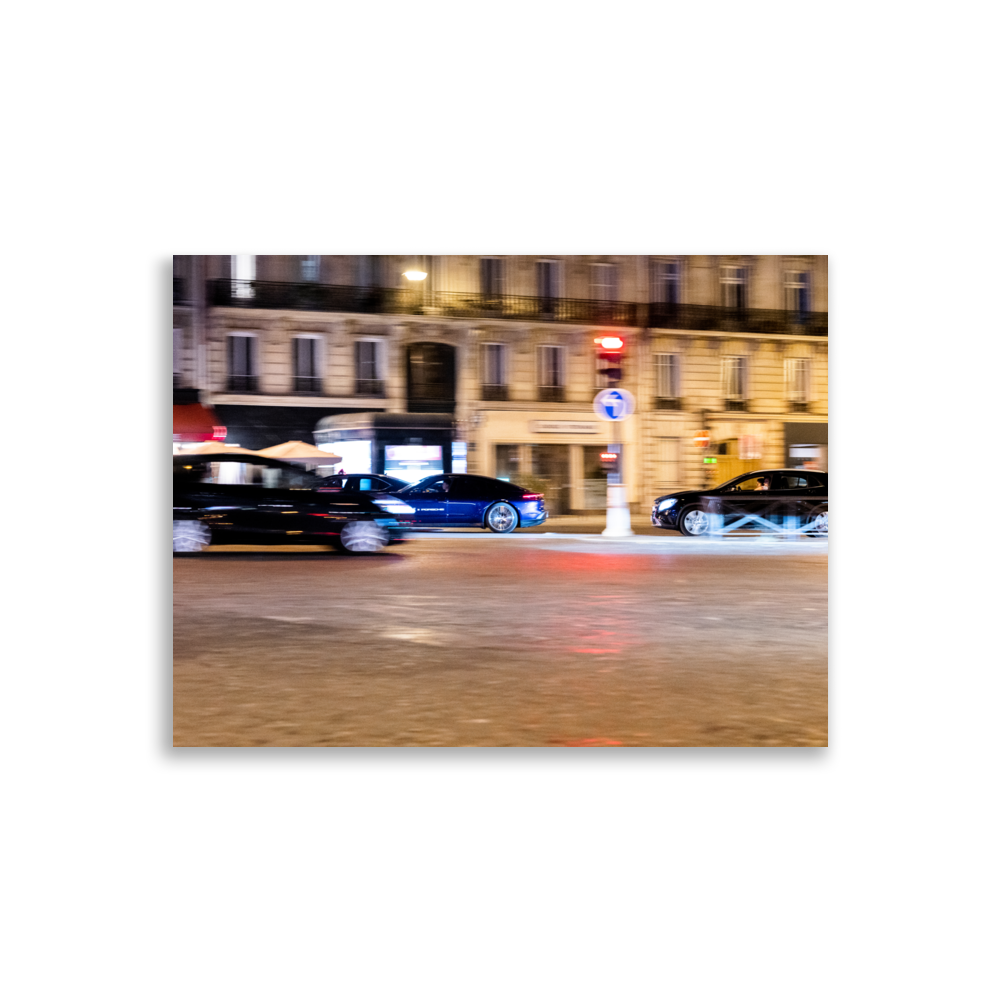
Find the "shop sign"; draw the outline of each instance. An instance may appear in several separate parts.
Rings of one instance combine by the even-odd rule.
[[[541,420],[529,421],[529,432],[535,433],[582,434],[597,434],[600,426],[597,422],[554,420],[549,421]]]

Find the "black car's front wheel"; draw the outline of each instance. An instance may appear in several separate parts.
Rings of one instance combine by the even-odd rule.
[[[369,553],[376,553],[381,551],[389,541],[389,534],[384,528],[372,521],[355,521],[346,523],[339,536],[339,545],[345,551],[352,554]]]
[[[678,519],[679,530],[683,535],[691,537],[704,535],[709,529],[709,518],[707,513],[697,507],[691,506],[682,511]]]
[[[509,533],[517,527],[518,519],[516,510],[510,505],[504,502],[500,502],[491,507],[486,514],[486,526],[495,533]]]
[[[828,508],[826,504],[813,510],[806,525],[806,532],[811,535],[828,535]]]

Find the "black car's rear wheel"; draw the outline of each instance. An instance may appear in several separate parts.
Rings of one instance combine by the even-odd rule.
[[[509,533],[517,527],[518,521],[518,516],[516,511],[511,505],[504,502],[499,502],[490,508],[486,515],[486,526],[495,533]]]
[[[197,520],[173,520],[173,552],[199,552],[209,545],[211,540],[211,532],[207,525]]]
[[[697,507],[691,506],[682,511],[678,519],[679,531],[686,536],[697,536],[704,535],[709,529],[709,518],[707,513]]]
[[[338,540],[340,547],[347,552],[352,554],[380,552],[389,541],[389,534],[384,528],[372,521],[354,521],[346,524],[340,534]]]

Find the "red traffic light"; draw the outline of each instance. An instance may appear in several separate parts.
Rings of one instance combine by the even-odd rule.
[[[617,336],[606,336],[595,338],[594,342],[602,348],[598,351],[598,356],[604,359],[611,359],[618,360],[624,348],[624,343],[623,339]]]
[[[611,366],[602,370],[602,374],[606,377],[610,386],[616,385],[622,378],[622,362],[624,353],[625,343],[622,337],[615,335],[605,335],[594,338],[594,342],[599,348],[597,355],[599,359],[610,362]]]

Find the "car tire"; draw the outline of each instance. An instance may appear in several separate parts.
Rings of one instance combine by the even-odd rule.
[[[690,506],[682,510],[678,518],[678,527],[682,535],[690,537],[697,537],[705,535],[708,531],[709,525],[709,517],[707,513],[696,506]]]
[[[815,536],[828,536],[828,507],[824,504],[810,512],[809,520],[806,526],[806,533]]]
[[[211,543],[211,531],[208,526],[198,520],[173,520],[173,552],[201,552]]]
[[[506,502],[498,502],[488,509],[485,516],[485,523],[489,530],[495,533],[511,533],[518,525],[518,515],[516,509]]]
[[[351,554],[376,553],[381,551],[389,541],[389,532],[373,521],[353,521],[346,523],[338,538],[338,543],[341,549]]]

